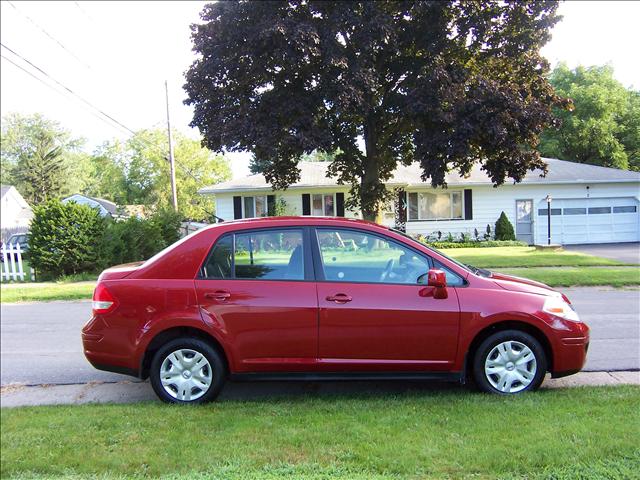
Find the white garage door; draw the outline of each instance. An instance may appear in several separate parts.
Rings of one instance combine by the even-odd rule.
[[[638,200],[629,197],[614,198],[553,199],[551,206],[551,243],[561,244],[604,243],[619,242],[635,242],[640,241],[640,209]],[[536,212],[537,228],[537,244],[547,244],[547,201],[540,201]]]

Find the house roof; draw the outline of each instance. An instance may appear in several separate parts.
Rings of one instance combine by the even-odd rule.
[[[13,190],[14,194],[13,197],[17,202],[21,208],[26,210],[31,211],[31,207],[29,205],[19,192],[14,186],[10,185],[0,185],[0,199],[3,199],[7,195]]]
[[[63,199],[68,200],[73,199],[73,197],[83,197],[100,205],[110,214],[114,216],[117,212],[117,205],[113,202],[100,198],[92,197],[82,194],[75,194]]]
[[[640,172],[635,172],[572,162],[556,159],[544,158],[549,168],[546,177],[541,177],[541,170],[529,171],[520,183],[527,184],[603,183],[640,182]],[[326,177],[328,163],[322,162],[303,162],[298,163],[300,170],[300,180],[288,188],[293,189],[338,185],[335,179]],[[271,190],[271,186],[266,181],[262,174],[255,174],[199,189],[200,194],[211,194],[240,191],[263,190]],[[391,179],[385,183],[391,186],[415,187],[429,185],[422,180],[420,166],[415,163],[409,166],[399,166],[395,171]],[[462,177],[456,173],[451,172],[446,175],[446,182],[450,186],[492,185],[492,181],[477,163],[466,177]]]

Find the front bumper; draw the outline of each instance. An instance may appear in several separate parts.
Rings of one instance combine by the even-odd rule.
[[[553,363],[552,377],[557,378],[570,375],[578,372],[585,366],[590,340],[589,327],[583,323],[574,323],[570,332],[556,341]]]

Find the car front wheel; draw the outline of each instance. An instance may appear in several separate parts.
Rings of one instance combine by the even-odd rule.
[[[170,403],[191,404],[204,403],[214,400],[220,392],[225,382],[226,373],[223,360],[217,351],[209,344],[199,339],[189,338],[179,338],[169,342],[159,349],[154,356],[151,364],[150,379],[153,389],[161,400]]]
[[[474,356],[473,371],[475,381],[479,388],[487,392],[505,395],[514,394],[537,389],[543,381],[547,368],[547,362],[544,350],[539,341],[527,333],[517,330],[508,330],[498,332],[490,336],[481,343]]]

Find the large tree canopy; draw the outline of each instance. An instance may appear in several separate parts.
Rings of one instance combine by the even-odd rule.
[[[170,167],[165,152],[169,152],[166,130],[140,130],[125,142],[115,141],[107,143],[100,148],[94,157],[95,180],[92,190],[95,195],[108,197],[120,204],[138,204],[151,205],[161,209],[171,208]],[[196,194],[199,188],[226,180],[231,177],[231,171],[227,161],[221,156],[212,154],[209,150],[202,148],[199,141],[190,139],[178,132],[174,132],[176,166],[176,178],[179,212],[186,218],[193,220],[211,220],[214,208],[211,198]]]
[[[365,218],[373,219],[386,193],[384,184],[398,164],[420,163],[424,179],[436,186],[444,186],[446,173],[452,169],[466,175],[476,161],[481,163],[495,184],[502,184],[507,177],[520,181],[529,169],[546,168],[536,149],[540,132],[555,121],[550,107],[563,104],[547,80],[548,65],[538,51],[549,38],[549,30],[557,21],[555,1],[419,1],[339,2],[289,0],[273,2],[218,2],[204,7],[201,24],[193,26],[194,51],[200,56],[186,73],[187,104],[195,106],[192,126],[200,128],[206,146],[213,150],[248,150],[254,154],[254,168],[262,172],[275,188],[285,188],[299,177],[297,163],[303,155],[315,151],[338,152],[328,169],[340,182],[352,184],[352,200],[361,207]]]
[[[72,138],[71,134],[57,122],[46,118],[39,114],[27,115],[12,113],[3,118],[1,139],[2,183],[15,185],[28,202],[35,204],[70,193],[74,188],[82,159],[79,150],[84,140]]]
[[[560,64],[553,70],[550,80],[558,93],[572,99],[575,107],[571,112],[557,112],[562,121],[561,127],[548,129],[541,138],[540,152],[544,155],[584,163],[626,169],[640,169],[640,92],[625,88],[621,83],[614,78],[613,69],[609,66],[578,67],[572,70],[565,64]]]

